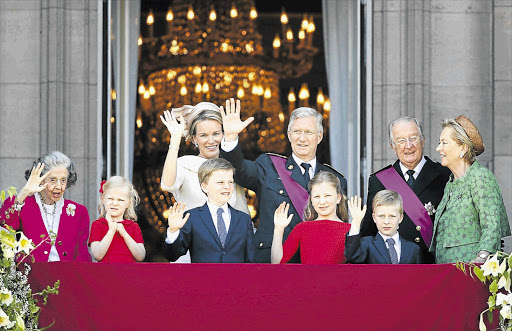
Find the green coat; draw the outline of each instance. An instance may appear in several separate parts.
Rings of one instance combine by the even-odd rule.
[[[500,189],[495,177],[492,172],[475,161],[469,168],[463,177],[454,180],[452,174],[445,188],[443,197],[438,207],[435,218],[432,243],[430,249],[431,253],[435,251],[436,263],[454,263],[458,261],[470,262],[476,258],[478,252],[484,250],[493,253],[501,249],[501,238],[511,234],[509,223]]]

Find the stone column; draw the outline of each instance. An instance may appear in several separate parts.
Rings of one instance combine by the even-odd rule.
[[[0,9],[0,93],[0,189],[12,185],[20,189],[25,184],[24,171],[30,167],[33,160],[48,151],[59,150],[68,155],[75,162],[78,173],[78,184],[66,192],[66,197],[86,205],[93,220],[97,213],[97,152],[98,129],[97,125],[98,41],[98,1],[68,0],[3,0]]]

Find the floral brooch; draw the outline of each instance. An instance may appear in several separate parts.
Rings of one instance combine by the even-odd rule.
[[[74,216],[75,214],[76,206],[74,204],[70,203],[67,205],[66,212],[68,216]]]
[[[428,203],[424,205],[424,206],[427,211],[428,215],[433,215],[436,211],[436,210],[432,204],[433,203],[429,202]]]

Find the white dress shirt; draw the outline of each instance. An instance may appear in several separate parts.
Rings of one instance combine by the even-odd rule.
[[[424,158],[423,156],[420,162],[413,170],[415,171],[413,175],[414,179],[418,179],[417,178],[419,174],[426,162],[425,156]],[[408,181],[409,177],[408,173],[406,172],[411,169],[406,168],[400,161],[399,163],[400,167],[403,174],[406,182]]]

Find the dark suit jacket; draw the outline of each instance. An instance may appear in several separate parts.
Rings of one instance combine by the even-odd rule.
[[[167,259],[171,261],[175,261],[190,249],[191,262],[196,263],[237,263],[254,262],[254,253],[255,249],[254,238],[252,223],[250,216],[229,206],[231,216],[231,220],[224,248],[222,246],[208,207],[205,202],[205,205],[189,210],[190,216],[188,220],[181,229],[178,237],[174,243],[170,244],[164,243],[164,254]]]
[[[348,236],[347,233],[345,244],[345,255],[347,263],[360,264],[391,264],[391,259],[387,248],[382,236],[378,234],[373,237],[361,237],[358,235]],[[422,255],[418,245],[406,240],[400,236],[401,250],[399,264],[422,264]]]
[[[446,183],[451,173],[449,169],[436,162],[432,161],[426,156],[426,163],[417,177],[412,190],[423,204],[431,203],[436,210],[441,201]],[[373,173],[369,179],[367,202],[367,211],[361,225],[360,236],[375,236],[377,233],[377,229],[372,217],[373,210],[372,207],[372,202],[376,193],[386,188]],[[417,243],[422,251],[423,259],[423,263],[434,263],[434,257],[427,251],[429,250],[416,226],[405,212],[404,217],[399,227],[400,236],[409,241]],[[393,165],[401,177],[405,180],[399,165],[398,159]],[[432,225],[434,224],[435,216],[435,212],[431,216]],[[380,171],[388,168],[392,165],[390,165],[378,171]]]
[[[245,160],[239,144],[233,151],[229,152],[221,151],[220,157],[224,158],[232,163],[236,169],[235,178],[235,182],[239,185],[253,191],[257,194],[259,217],[259,224],[255,236],[257,248],[256,255],[256,262],[261,263],[270,263],[270,250],[273,238],[274,224],[274,213],[276,208],[284,201],[290,204],[289,214],[293,214],[293,218],[285,230],[283,240],[284,242],[294,226],[300,222],[303,211],[298,212],[292,204],[289,195],[294,192],[287,192],[277,172],[269,155],[265,154],[260,155],[255,161]],[[301,185],[302,187],[307,188],[302,172],[291,156],[287,158],[286,166],[286,170],[291,172],[291,178]],[[344,176],[329,166],[317,163],[315,172],[324,171],[328,171],[336,175],[340,180],[343,192],[346,194],[347,182]],[[291,262],[300,262],[297,255],[289,261]]]

